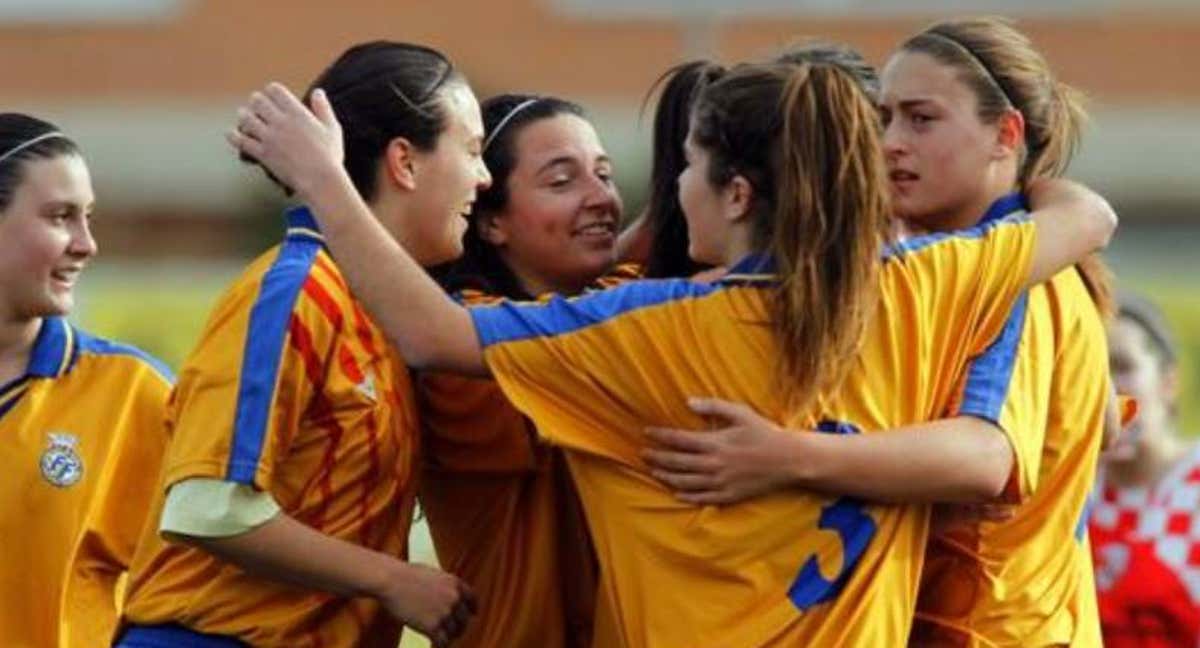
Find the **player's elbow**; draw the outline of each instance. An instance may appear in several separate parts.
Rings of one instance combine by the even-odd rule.
[[[1104,249],[1109,243],[1116,230],[1119,220],[1117,214],[1107,200],[1097,194],[1093,194],[1090,198],[1086,211],[1087,217],[1087,239],[1091,244],[1092,251],[1098,251]]]
[[[972,463],[973,467],[963,487],[970,500],[981,502],[995,500],[1003,495],[1009,483],[1014,464],[1013,450],[1007,438],[998,427],[981,421],[980,428],[975,435],[975,459]]]
[[[406,335],[404,336],[391,336],[391,341],[395,349],[399,351],[405,364],[414,370],[437,369],[437,350],[432,341],[424,339],[430,336],[422,335]]]
[[[446,371],[452,371],[456,368],[453,359],[452,348],[439,338],[436,331],[426,330],[414,335],[406,336],[403,340],[393,338],[393,343],[400,351],[406,365],[415,370]]]
[[[414,337],[407,337],[403,343],[393,338],[392,343],[400,350],[405,364],[415,370],[441,371],[470,376],[485,377],[488,373],[479,344],[473,335],[447,335],[444,330],[431,330]]]

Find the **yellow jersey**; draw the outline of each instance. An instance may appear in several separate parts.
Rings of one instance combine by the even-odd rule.
[[[170,437],[162,481],[155,494],[155,520],[161,515],[166,489],[184,479],[202,477],[247,484],[270,494],[285,514],[327,535],[399,557],[405,556],[415,496],[414,457],[417,450],[417,420],[409,375],[383,336],[354,299],[324,246],[312,216],[304,207],[288,211],[288,232],[284,243],[253,262],[218,301],[197,345],[183,366],[167,412]],[[261,648],[317,645],[328,648],[367,646],[396,648],[401,628],[375,601],[363,598],[349,600],[256,577],[202,550],[163,540],[154,525],[145,528],[130,576],[130,591],[123,621],[136,626],[178,625],[200,633],[234,638]]]
[[[555,648],[589,645],[596,583],[594,561],[576,496],[561,452],[539,442],[532,424],[509,404],[494,381],[438,373],[419,376],[423,433],[424,465],[419,497],[441,566],[464,579],[476,594],[480,608],[456,643],[465,648],[510,645]],[[462,302],[476,305],[487,298],[466,293]],[[585,599],[568,601],[570,595]]]
[[[1100,646],[1091,560],[1085,537],[1085,508],[1095,477],[1109,392],[1107,343],[1103,322],[1078,272],[1072,267],[1029,291],[1027,304],[1014,310],[1009,325],[1022,324],[1011,383],[1001,398],[1004,413],[998,420],[971,407],[969,395],[959,412],[997,420],[1013,444],[1021,485],[1013,501],[1018,504],[1012,519],[1002,522],[985,522],[955,527],[931,538],[912,644],[922,646]],[[971,392],[975,380],[996,375],[990,368],[1005,361],[1000,356],[1012,350],[991,348],[969,367],[965,390]],[[1023,211],[1023,198],[1015,194],[995,202],[984,221]]]
[[[836,393],[824,394],[812,411],[792,411],[773,381],[779,349],[768,318],[775,282],[768,259],[750,257],[719,282],[706,284],[682,280],[640,281],[574,299],[557,298],[545,304],[503,304],[470,310],[490,369],[512,403],[532,418],[541,436],[565,448],[584,507],[602,571],[596,646],[661,647],[871,646],[900,645],[909,634],[928,531],[929,505],[872,505],[854,498],[784,491],[728,507],[695,507],[681,503],[649,475],[640,458],[646,426],[701,428],[705,423],[686,407],[689,396],[713,396],[743,403],[788,428],[814,428],[826,433],[871,433],[940,416],[951,402],[958,375],[998,335],[1021,291],[1031,260],[1036,228],[1020,214],[961,232],[920,237],[892,247],[883,263],[880,282],[881,303],[868,325],[860,353]]]
[[[131,563],[139,533],[147,519],[166,443],[164,419],[172,375],[161,363],[136,348],[94,337],[56,317],[43,319],[25,375],[0,388],[0,433],[5,449],[0,455],[0,501],[6,512],[0,519],[4,558],[0,563],[0,645],[16,648],[78,648],[108,644],[117,622],[119,582]]]
[[[480,607],[456,645],[464,648],[509,645],[548,648],[585,647],[591,645],[596,585],[595,559],[575,489],[561,451],[541,442],[531,422],[510,404],[494,381],[440,373],[423,373],[418,379],[421,401],[423,468],[419,499],[435,545],[440,565],[470,583]],[[639,266],[625,263],[596,281],[593,289],[609,288],[642,276]],[[498,303],[502,298],[477,289],[462,289],[455,299],[466,305]]]

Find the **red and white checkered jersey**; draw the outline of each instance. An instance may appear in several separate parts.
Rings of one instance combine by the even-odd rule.
[[[1200,635],[1200,455],[1200,444],[1175,465],[1166,477],[1152,487],[1118,488],[1100,479],[1090,525],[1100,611],[1105,643],[1109,648],[1197,647]]]

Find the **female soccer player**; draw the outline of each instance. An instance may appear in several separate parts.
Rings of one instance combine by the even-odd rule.
[[[968,524],[937,535],[930,548],[913,642],[971,642],[1001,646],[1100,645],[1089,550],[1086,546],[1084,509],[1094,481],[1111,392],[1102,317],[1112,310],[1108,273],[1094,256],[1031,291],[1024,305],[1013,311],[1011,327],[1021,327],[1016,364],[999,421],[1011,442],[1015,459],[1014,494],[1020,503],[1010,521]],[[1038,178],[1058,176],[1067,168],[1079,139],[1084,114],[1075,91],[1056,79],[1027,38],[1007,23],[992,18],[938,23],[905,42],[883,71],[885,139],[898,215],[927,228],[946,231],[1022,208],[1021,191]],[[1006,350],[993,348],[970,367],[964,391],[988,377],[989,365]],[[961,410],[971,410],[968,394]]]
[[[874,454],[863,444],[835,461],[824,455],[791,450],[798,440],[725,403],[703,403],[704,413],[726,413],[735,426],[701,442],[672,430],[654,434],[690,456],[650,454],[650,461],[668,472],[662,476],[696,502],[732,501],[795,481],[794,472],[806,473],[802,483],[827,489],[854,477],[870,475],[877,489],[864,495],[891,500],[900,497],[944,499],[997,494],[989,489],[948,488],[974,474],[999,476],[1010,500],[1023,502],[1010,520],[975,520],[935,536],[926,570],[914,644],[977,642],[982,645],[1087,645],[1098,641],[1087,551],[1083,546],[1082,517],[1101,442],[1109,393],[1101,317],[1109,298],[1107,274],[1097,260],[1089,259],[1019,301],[1001,338],[971,364],[961,384],[959,402],[946,414],[973,417],[999,424],[998,428],[958,418],[937,425],[972,426],[971,436],[911,438],[912,447],[876,437]],[[1036,179],[1057,176],[1066,168],[1079,136],[1082,112],[1071,90],[1057,82],[1030,42],[1008,24],[993,19],[940,23],[909,39],[889,62],[883,74],[881,104],[886,133],[884,138],[895,209],[912,229],[943,232],[988,222],[1026,209],[1022,194]],[[922,455],[922,479],[913,481],[912,457]],[[985,448],[989,438],[1003,453],[972,451],[973,442]]]
[[[0,113],[0,430],[5,448],[0,455],[0,503],[5,512],[0,521],[5,557],[0,563],[0,644],[7,646],[83,647],[108,642],[117,623],[119,584],[131,563],[138,533],[146,520],[166,442],[162,421],[172,378],[163,365],[136,348],[94,337],[70,325],[65,318],[74,305],[74,285],[98,249],[90,229],[94,197],[88,168],[75,142],[52,124],[24,114]]]
[[[587,513],[601,568],[601,594],[610,611],[614,645],[886,645],[908,635],[930,510],[925,506],[874,506],[849,498],[788,494],[719,510],[681,504],[647,475],[639,457],[645,425],[696,423],[684,401],[695,392],[742,399],[774,420],[849,435],[933,418],[949,407],[953,377],[998,334],[1021,291],[1106,243],[1116,220],[1105,204],[996,221],[958,235],[930,237],[885,249],[889,220],[885,167],[878,137],[875,108],[849,72],[831,63],[742,65],[706,89],[697,103],[687,144],[689,165],[679,180],[694,258],[733,268],[720,283],[675,280],[635,282],[571,300],[464,308],[450,301],[401,248],[385,240],[341,169],[337,119],[319,96],[313,101],[318,118],[278,83],[256,94],[230,143],[259,159],[312,203],[336,253],[346,257],[348,276],[408,360],[418,365],[471,373],[490,372],[546,439],[564,446]],[[924,357],[895,345],[904,339]]]
[[[1176,411],[1179,394],[1178,347],[1172,331],[1160,310],[1146,298],[1125,293],[1119,297],[1117,317],[1108,330],[1113,377],[1120,392],[1135,397],[1139,406],[1138,419],[1105,457],[1090,523],[1104,645],[1116,648],[1190,646],[1200,640],[1200,579],[1196,565],[1200,551],[1195,520],[1200,498],[1200,446],[1179,436]]]
[[[690,277],[712,270],[692,260],[687,253],[689,245],[686,222],[679,201],[676,181],[686,164],[683,146],[687,134],[692,104],[702,88],[724,74],[725,66],[702,59],[682,63],[666,71],[653,86],[662,86],[655,109],[652,140],[652,163],[646,207],[641,215],[621,233],[617,248],[620,258],[644,265],[646,278]]]
[[[552,648],[590,645],[596,586],[595,561],[576,494],[560,451],[538,442],[533,425],[507,401],[496,382],[447,374],[423,374],[421,380],[424,471],[419,495],[442,567],[466,580],[476,594],[480,610],[455,646],[541,646]],[[621,220],[622,200],[612,180],[612,162],[579,105],[554,97],[508,94],[483,101],[484,157],[494,183],[478,195],[464,240],[464,256],[436,273],[445,289],[465,304],[493,303],[502,299],[529,300],[548,293],[575,295],[604,277],[612,281],[616,229]],[[620,276],[633,279],[634,273],[624,267]]]
[[[168,415],[172,436],[155,513],[161,520],[144,531],[132,572],[122,646],[216,646],[295,647],[397,646],[402,621],[443,645],[460,633],[472,607],[468,589],[454,576],[404,561],[416,489],[417,416],[415,398],[407,369],[353,297],[339,269],[325,250],[322,232],[305,207],[289,210],[285,242],[254,261],[219,301],[199,344],[185,364]],[[480,159],[482,132],[478,105],[467,83],[443,55],[423,46],[375,41],[349,49],[318,78],[344,123],[345,172],[388,240],[404,246],[425,266],[445,262],[461,254],[461,238],[476,192],[491,181]]]

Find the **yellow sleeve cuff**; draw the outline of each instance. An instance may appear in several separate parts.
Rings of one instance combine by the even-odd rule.
[[[168,491],[159,527],[159,533],[175,534],[198,537],[228,537],[243,534],[270,520],[279,513],[280,508],[269,493],[257,490],[250,485],[209,478],[190,478],[172,485]]]

